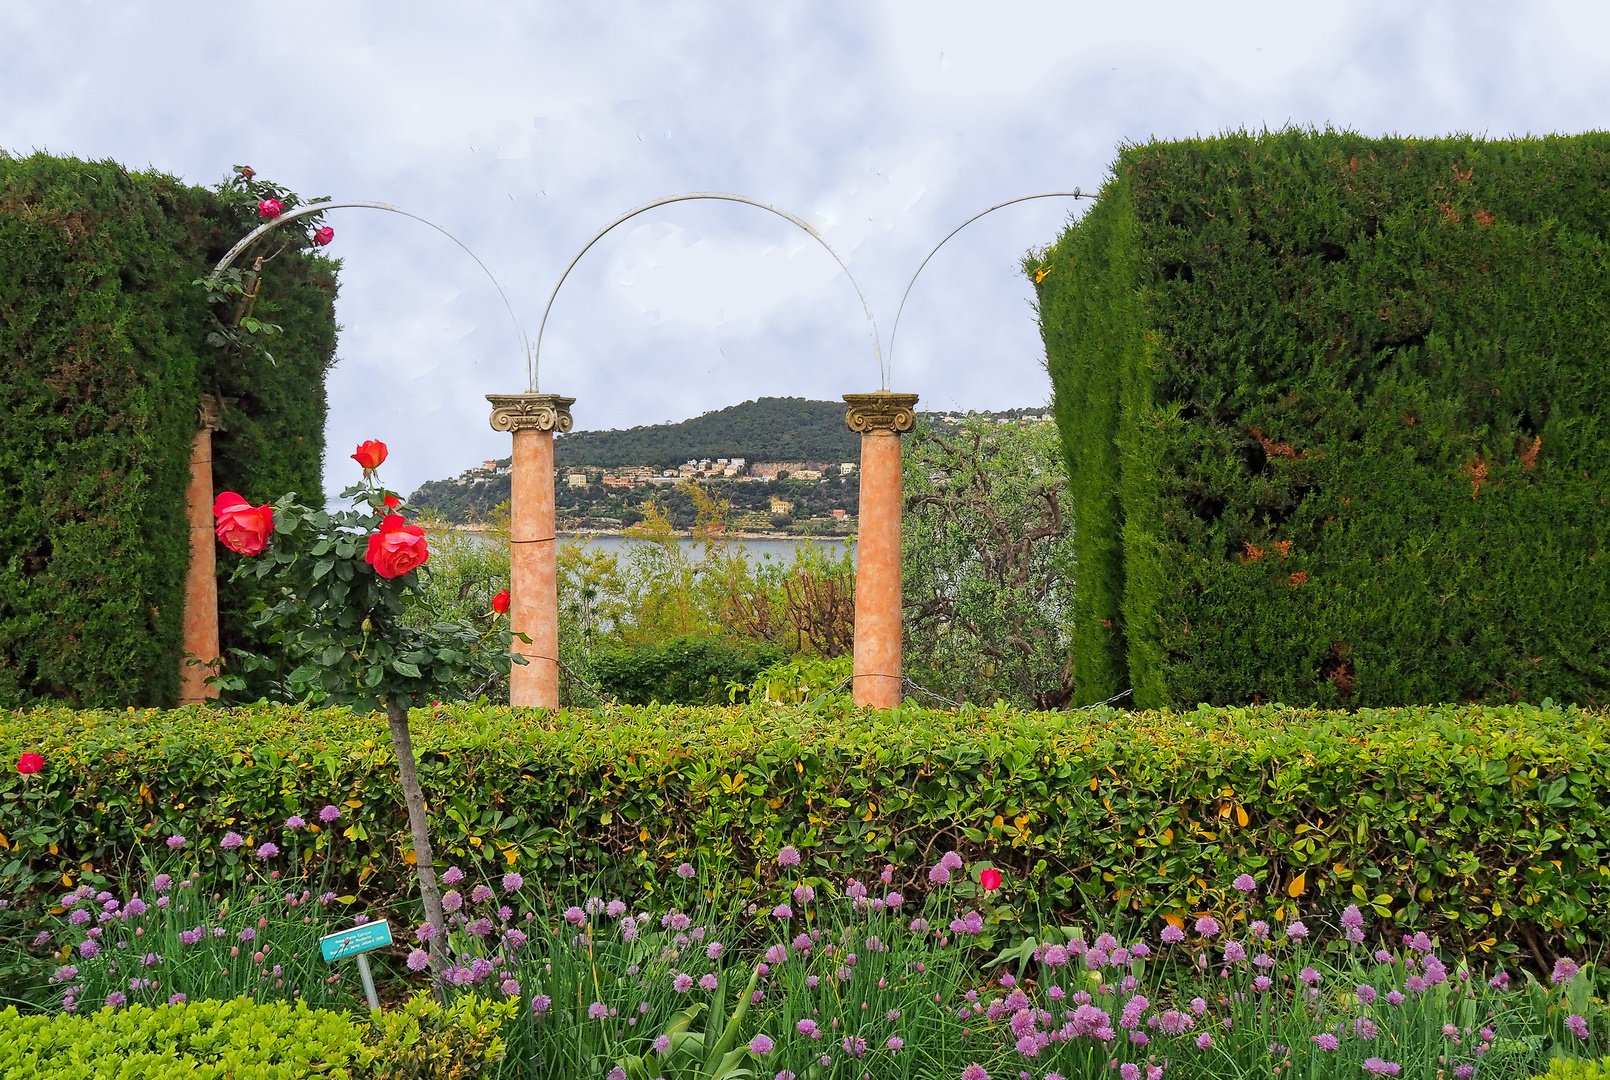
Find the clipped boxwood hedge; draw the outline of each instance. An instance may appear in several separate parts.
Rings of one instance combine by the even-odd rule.
[[[369,1076],[373,1052],[365,1044],[368,1021],[343,1013],[239,998],[227,1001],[210,1000],[152,1008],[140,1005],[117,1011],[106,1009],[90,1015],[19,1015],[15,1007],[0,1011],[0,1080],[31,1080],[47,1076],[61,1080],[284,1080],[315,1076],[343,1080]]]
[[[1539,955],[1594,946],[1610,912],[1610,723],[1590,711],[1448,706],[1345,714],[1274,707],[1166,713],[856,712],[837,704],[813,707],[637,708],[591,713],[466,706],[414,712],[415,746],[443,860],[496,873],[509,865],[549,887],[598,875],[634,896],[687,857],[713,868],[742,892],[773,881],[778,847],[795,843],[823,874],[897,866],[897,883],[912,896],[926,887],[925,869],[950,847],[1008,870],[1005,909],[1150,919],[1214,908],[1236,873],[1251,872],[1283,916],[1329,918],[1349,903],[1478,949],[1520,945]],[[0,755],[43,754],[43,772],[0,777],[0,896],[42,900],[87,876],[120,874],[138,854],[164,860],[163,838],[177,831],[189,839],[183,855],[217,867],[270,840],[289,850],[283,819],[337,803],[344,812],[332,828],[295,840],[310,870],[375,905],[412,892],[404,857],[409,835],[383,716],[263,706],[234,710],[0,713]],[[248,837],[243,853],[219,849],[226,829]]]
[[[1069,470],[1079,569],[1074,612],[1076,698],[1090,703],[1131,687],[1140,708],[1277,701],[1377,707],[1441,701],[1610,701],[1610,655],[1602,629],[1610,618],[1610,414],[1610,369],[1603,357],[1610,320],[1610,134],[1500,140],[1371,138],[1345,131],[1282,131],[1134,145],[1122,150],[1095,206],[1028,268],[1037,284],[1040,316]]]

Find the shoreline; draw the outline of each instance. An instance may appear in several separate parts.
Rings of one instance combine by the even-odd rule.
[[[845,543],[856,539],[856,533],[836,534],[805,534],[769,531],[763,532],[735,530],[725,534],[726,539],[737,542],[749,540],[818,541]],[[634,539],[621,531],[601,529],[561,529],[556,532],[559,539]],[[490,526],[478,523],[449,525],[449,531],[482,534],[490,531]],[[698,539],[691,530],[677,530],[673,532],[677,539]]]

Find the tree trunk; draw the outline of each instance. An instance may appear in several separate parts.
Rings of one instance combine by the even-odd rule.
[[[433,851],[429,836],[425,802],[418,778],[416,761],[411,742],[407,711],[393,694],[387,694],[384,699],[392,741],[399,768],[399,776],[409,816],[418,877],[427,920],[436,930],[428,951],[440,964],[445,958],[447,931],[434,864]]]

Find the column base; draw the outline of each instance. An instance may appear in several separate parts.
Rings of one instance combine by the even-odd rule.
[[[854,675],[852,685],[852,696],[855,706],[884,709],[898,707],[903,702],[903,677],[896,675],[865,673]]]

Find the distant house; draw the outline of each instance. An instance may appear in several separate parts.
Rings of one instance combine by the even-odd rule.
[[[771,513],[775,515],[787,515],[793,512],[795,505],[792,501],[773,496],[770,501],[771,509]]]
[[[839,465],[839,471],[841,476],[848,476],[853,474],[858,468],[858,463],[854,462],[844,462]]]
[[[838,521],[845,521],[848,516],[847,511],[843,509],[833,509],[832,514],[833,518]]]
[[[816,481],[822,479],[822,473],[820,470],[808,469],[802,469],[793,472],[789,475],[791,479],[810,481]]]
[[[567,485],[571,488],[584,488],[588,487],[588,478],[586,473],[582,472],[572,472],[567,475],[566,479]]]

